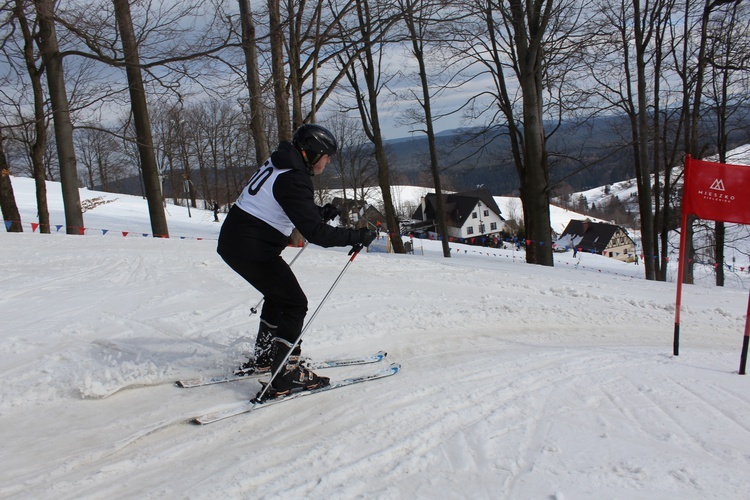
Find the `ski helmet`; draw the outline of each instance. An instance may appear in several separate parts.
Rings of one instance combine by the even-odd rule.
[[[324,154],[331,155],[337,153],[337,141],[331,132],[322,126],[315,124],[306,124],[299,127],[295,132],[292,139],[292,143],[302,154],[309,167],[313,167]]]

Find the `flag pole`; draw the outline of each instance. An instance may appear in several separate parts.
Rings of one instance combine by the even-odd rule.
[[[683,213],[681,225],[680,243],[678,268],[677,285],[675,307],[675,319],[673,341],[673,354],[678,357],[679,354],[680,324],[681,301],[682,297],[682,290],[684,271],[686,232],[687,214]]]
[[[685,156],[684,176],[683,195],[681,211],[682,215],[681,220],[681,228],[679,248],[677,286],[676,290],[675,313],[675,320],[673,340],[673,354],[678,357],[679,353],[680,319],[681,303],[685,261],[686,233],[688,215],[686,207],[687,205],[687,197],[689,197],[689,168],[691,158],[689,154]]]
[[[746,315],[746,320],[743,344],[741,355],[741,359],[739,373],[740,375],[744,375],[747,373],[745,372],[748,352],[748,348],[750,341],[750,294],[748,300],[748,309]]]

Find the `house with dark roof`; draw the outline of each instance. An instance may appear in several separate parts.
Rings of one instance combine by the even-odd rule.
[[[587,220],[571,220],[555,244],[557,248],[565,247],[573,248],[575,252],[579,251],[599,254],[622,261],[630,261],[635,259],[635,244],[625,229],[617,225],[601,222],[595,222]]]
[[[477,189],[474,190],[450,194],[443,194],[443,208],[445,213],[448,236],[455,239],[468,239],[498,233],[504,228],[505,221],[498,206],[488,189]],[[437,198],[435,193],[430,193],[423,197],[420,204],[411,218],[418,222],[413,226],[414,230],[437,232]]]
[[[386,217],[377,209],[372,205],[359,201],[338,197],[334,197],[331,203],[339,208],[342,212],[341,216],[342,222],[345,226],[352,225],[359,227],[364,227],[370,224],[372,228],[378,226],[384,231],[387,231],[387,226]]]

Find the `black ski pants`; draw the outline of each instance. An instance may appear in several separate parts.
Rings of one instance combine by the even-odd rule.
[[[293,344],[301,332],[308,307],[308,301],[295,276],[287,263],[279,256],[269,261],[262,262],[252,261],[231,256],[221,255],[225,262],[264,296],[264,303],[261,314],[261,319],[272,325],[277,326],[276,336],[284,339]]]

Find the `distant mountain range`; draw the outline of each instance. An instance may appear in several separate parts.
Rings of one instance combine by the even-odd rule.
[[[629,133],[629,122],[622,115],[591,119],[584,124],[562,123],[548,141],[550,177],[554,189],[553,194],[584,191],[597,186],[604,186],[636,177],[632,159],[632,148],[624,145]],[[483,186],[496,196],[513,196],[518,194],[519,180],[513,161],[506,127],[494,127],[487,130],[464,128],[449,130],[437,134],[436,139],[439,154],[443,188],[452,191],[461,191]],[[433,183],[429,165],[428,143],[426,135],[386,140],[393,184],[432,187]],[[117,181],[116,191],[127,194],[142,195],[141,180],[137,177]],[[729,141],[730,149],[750,142],[750,122],[744,127],[735,127]],[[340,183],[329,178],[330,187],[339,188]],[[168,179],[164,192],[171,192]]]
[[[548,142],[550,169],[550,179],[553,184],[567,184],[568,191],[582,191],[598,186],[603,186],[636,177],[632,157],[632,148],[624,145],[624,137],[628,137],[629,123],[622,115],[592,119],[582,126],[570,122],[562,124]],[[497,196],[514,195],[518,193],[518,176],[512,159],[506,127],[496,127],[484,132],[477,129],[458,129],[442,132],[436,136],[445,188],[458,191],[484,186]],[[393,175],[400,184],[424,185],[431,180],[429,165],[428,146],[426,136],[416,136],[387,141]],[[750,126],[736,129],[730,137],[729,149],[750,142]]]

